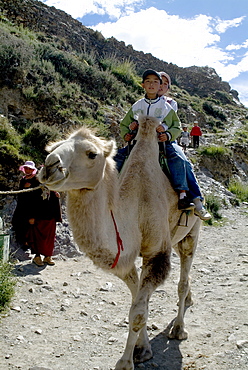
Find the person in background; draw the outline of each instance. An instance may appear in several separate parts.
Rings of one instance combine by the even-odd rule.
[[[180,144],[183,148],[184,152],[186,152],[186,150],[189,145],[190,139],[190,135],[188,131],[188,127],[185,125],[182,126],[183,130],[181,133],[180,138]]]
[[[193,148],[198,148],[199,146],[199,137],[202,136],[202,132],[198,124],[198,121],[194,121],[194,125],[191,130],[190,132],[190,136],[191,136],[193,141],[192,145],[193,143]]]
[[[31,249],[31,253],[35,255],[32,262],[39,266],[43,266],[44,264],[53,265],[55,264],[52,258],[54,247],[56,228],[56,222],[62,222],[60,201],[58,192],[50,191],[47,198],[43,200],[42,191],[40,188],[35,190],[18,194],[17,204],[13,215],[12,222],[13,228],[15,232],[17,241],[19,242],[24,250]],[[27,161],[18,169],[24,173],[24,175],[20,181],[19,189],[22,190],[38,187],[40,184],[36,176],[37,170],[33,161]],[[42,260],[41,255],[45,258]]]

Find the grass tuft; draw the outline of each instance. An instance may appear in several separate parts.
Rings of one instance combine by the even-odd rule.
[[[237,196],[238,199],[242,202],[247,202],[248,200],[248,184],[237,180],[232,180],[229,185],[228,190],[230,191]]]
[[[15,283],[16,285],[16,280],[13,274],[12,273],[12,268],[11,264],[0,261],[0,312],[4,311],[9,305],[12,297],[13,297],[15,290],[14,292]]]

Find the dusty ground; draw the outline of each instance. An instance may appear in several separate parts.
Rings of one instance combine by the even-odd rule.
[[[12,308],[1,320],[0,346],[1,344],[0,370],[10,369],[35,370],[43,369],[58,370],[112,370],[123,351],[128,329],[127,317],[130,304],[130,295],[124,284],[118,279],[99,270],[86,257],[66,258],[56,255],[56,265],[39,268],[27,261],[19,262],[15,265],[18,281],[15,298],[12,303]],[[171,321],[176,317],[177,285],[179,273],[179,260],[173,253],[172,260],[172,269],[169,279],[153,294],[150,304],[150,312],[148,326],[154,357],[145,363],[137,365],[135,369],[188,370],[192,369],[223,370],[248,370],[248,303],[247,296],[248,274],[248,209],[246,204],[240,208],[230,209],[221,212],[228,219],[223,227],[203,226],[199,244],[191,274],[194,305],[186,311],[185,318],[186,326],[190,337],[185,341],[169,340],[166,335]]]

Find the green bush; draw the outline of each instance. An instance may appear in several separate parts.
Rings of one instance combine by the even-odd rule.
[[[205,199],[206,201],[206,206],[207,208],[212,214],[215,219],[221,219],[222,217],[219,212],[221,208],[221,203],[220,199],[213,194],[208,194]]]
[[[209,225],[213,225],[217,222],[222,220],[222,216],[219,211],[220,211],[221,207],[221,201],[218,197],[213,194],[207,194],[205,198],[206,206],[206,207],[211,214],[212,214],[212,218],[204,222]]]
[[[12,84],[15,79],[22,79],[26,72],[25,72],[28,67],[33,51],[33,47],[26,42],[19,38],[13,35],[7,33],[1,28],[0,45],[0,78],[4,84]]]
[[[103,69],[105,71],[110,71],[117,79],[125,84],[125,85],[130,86],[135,89],[138,93],[142,93],[143,91],[142,87],[141,87],[139,79],[137,77],[136,68],[135,70],[135,65],[132,61],[128,60],[121,61],[117,59],[114,57],[111,57],[100,60],[100,65]]]
[[[88,65],[91,65],[92,66],[96,64],[96,57],[94,53],[95,52],[90,52],[92,53],[83,53],[79,54],[79,60]]]
[[[216,91],[214,95],[216,98],[217,99],[223,104],[234,104],[233,101],[233,99],[231,95],[226,92],[222,91]]]
[[[248,124],[245,122],[241,128],[235,132],[235,137],[245,143],[246,142],[248,141]]]
[[[198,151],[201,155],[205,155],[211,157],[222,157],[226,155],[231,155],[231,150],[223,146],[211,146],[207,147],[202,147],[198,149]]]
[[[6,160],[8,165],[11,159],[12,158],[14,159],[12,160],[17,160],[21,157],[19,154],[19,150],[15,146],[0,140],[0,163],[4,163]]]
[[[34,160],[43,161],[47,154],[45,150],[46,145],[50,142],[60,139],[60,134],[56,127],[50,127],[45,124],[41,122],[37,122],[32,124],[26,131],[23,137],[23,142],[28,146],[24,148],[24,153],[32,156]]]
[[[220,119],[223,121],[226,121],[227,119],[226,115],[217,107],[213,104],[208,101],[204,101],[202,105],[203,109],[207,114],[211,115],[215,118]]]
[[[248,200],[248,184],[240,181],[235,180],[231,180],[229,185],[227,189],[237,196],[238,199],[243,202],[247,202]]]
[[[11,125],[6,117],[2,116],[0,116],[0,141],[4,142],[15,147],[17,149],[19,149],[20,145],[20,137],[17,133],[13,126]]]
[[[16,281],[12,273],[12,267],[10,264],[1,262],[0,260],[0,312],[1,312],[6,308],[9,306],[11,299],[15,293],[14,289],[16,282]]]

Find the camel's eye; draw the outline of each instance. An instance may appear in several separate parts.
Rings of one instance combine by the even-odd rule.
[[[88,158],[91,159],[95,159],[97,155],[96,153],[90,152],[88,154]]]

